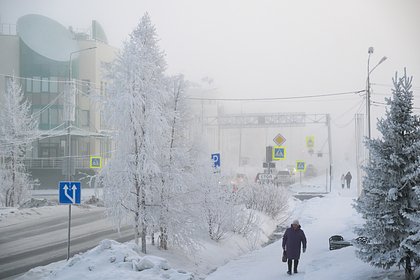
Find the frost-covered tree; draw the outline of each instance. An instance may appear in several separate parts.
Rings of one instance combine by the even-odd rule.
[[[10,77],[7,81],[6,91],[3,98],[3,102],[0,105],[0,204],[9,207],[18,205],[26,199],[33,184],[31,177],[27,172],[23,162],[26,152],[30,150],[32,141],[38,136],[37,121],[31,114],[29,102],[25,98],[20,85],[14,77]]]
[[[187,84],[182,75],[172,77],[168,78],[166,89],[168,93],[167,103],[165,107],[165,116],[168,124],[167,131],[164,136],[166,143],[162,148],[162,154],[161,165],[162,175],[158,195],[155,199],[158,203],[158,216],[157,216],[159,235],[159,245],[161,249],[168,249],[168,242],[175,244],[181,247],[189,246],[193,242],[191,238],[196,226],[195,216],[193,212],[197,208],[195,204],[191,203],[192,193],[194,193],[195,181],[193,174],[195,154],[194,144],[188,136],[189,128],[191,124],[191,117],[186,97],[186,92]]]
[[[102,172],[101,179],[104,189],[104,200],[110,216],[119,221],[129,214],[132,219],[134,227],[135,241],[138,245],[140,237],[142,251],[146,254],[146,235],[151,219],[153,205],[152,196],[156,190],[157,178],[161,177],[161,149],[166,145],[164,134],[167,130],[167,123],[163,113],[166,102],[166,93],[164,89],[164,73],[166,65],[164,55],[158,47],[156,32],[148,14],[145,14],[124,45],[120,54],[110,68],[110,84],[105,111],[109,113],[107,119],[116,133],[113,139],[115,144],[115,152],[109,163]]]
[[[414,269],[419,263],[419,189],[420,177],[419,162],[420,150],[413,147],[419,147],[420,131],[420,125],[418,117],[413,114],[413,93],[411,89],[412,78],[408,78],[405,71],[402,77],[395,76],[393,80],[392,98],[386,100],[389,106],[386,112],[386,117],[380,120],[377,127],[383,138],[367,140],[370,158],[365,168],[366,173],[363,183],[363,191],[355,205],[356,210],[363,216],[366,222],[355,230],[361,236],[367,237],[367,242],[357,244],[357,257],[375,266],[387,269],[395,265],[404,266],[406,273],[406,279],[414,279]]]

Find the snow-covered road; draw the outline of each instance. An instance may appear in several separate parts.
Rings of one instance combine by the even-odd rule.
[[[7,220],[0,222],[0,279],[24,272],[34,267],[65,259],[67,255],[68,206],[55,206],[56,211],[52,212],[47,209],[41,209],[37,210],[29,209],[25,212],[27,216],[22,218],[19,222],[8,223]],[[123,228],[120,236],[112,227],[109,221],[105,219],[104,212],[104,208],[98,207],[85,208],[79,207],[72,207],[71,250],[71,255],[81,251],[85,251],[90,248],[97,246],[99,242],[105,238],[110,238],[121,241],[126,241],[132,238],[132,230],[128,227]]]

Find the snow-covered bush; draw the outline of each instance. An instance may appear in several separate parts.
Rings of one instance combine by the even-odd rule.
[[[288,207],[287,205],[288,195],[285,189],[280,187],[277,187],[271,184],[264,185],[256,184],[252,184],[247,187],[243,190],[244,194],[244,201],[247,208],[257,210],[262,212],[273,218],[275,218],[282,214],[286,213]]]

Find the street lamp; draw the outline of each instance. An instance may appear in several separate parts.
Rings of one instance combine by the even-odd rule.
[[[69,58],[68,85],[68,93],[67,108],[66,112],[67,116],[66,115],[67,121],[67,143],[68,147],[67,168],[67,174],[68,182],[71,182],[72,165],[71,162],[71,123],[74,117],[74,112],[72,109],[74,105],[75,108],[75,100],[71,97],[72,91],[72,86],[71,88],[72,80],[72,54],[78,53],[89,50],[95,49],[98,47],[94,46],[95,47],[91,47],[82,49],[76,51],[70,52]],[[71,204],[69,204],[69,212],[68,231],[67,254],[67,261],[70,257],[70,239],[71,217]]]
[[[369,47],[368,52],[367,72],[367,88],[366,92],[367,94],[366,107],[367,125],[368,135],[368,139],[371,139],[371,131],[370,112],[370,94],[371,96],[370,88],[371,90],[370,83],[370,75],[380,64],[384,62],[387,58],[386,56],[382,57],[380,61],[371,69],[370,68],[370,57],[373,52],[374,52],[374,48],[373,47]]]
[[[75,106],[75,101],[72,97],[72,58],[73,54],[79,53],[85,51],[86,51],[98,48],[95,46],[93,47],[86,48],[71,52],[69,58],[68,81],[68,95],[66,115],[67,121],[67,135],[68,153],[67,164],[68,162],[67,170],[68,180],[70,183],[71,179],[71,123],[74,119],[74,113],[73,109]]]

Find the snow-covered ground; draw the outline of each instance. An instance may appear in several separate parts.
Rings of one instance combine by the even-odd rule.
[[[136,252],[135,247],[132,243],[122,244],[109,240],[102,241],[99,246],[87,252],[75,256],[68,262],[62,261],[33,269],[18,279],[148,279],[152,280],[169,279],[179,280],[184,279],[204,279],[203,272],[207,272],[218,266],[217,270],[207,276],[206,280],[248,280],[256,280],[287,279],[291,276],[286,274],[286,264],[281,262],[281,240],[259,249],[249,252],[250,245],[236,236],[218,243],[203,243],[204,249],[187,258],[177,251],[161,251],[150,247],[149,255],[145,256]],[[336,179],[333,184],[332,192],[321,198],[317,197],[302,201],[290,198],[291,214],[290,220],[298,218],[308,239],[308,249],[301,257],[298,274],[292,275],[293,279],[341,279],[345,280],[378,279],[384,280],[397,279],[402,279],[403,271],[394,269],[390,271],[386,271],[372,267],[358,260],[355,256],[353,247],[348,247],[337,250],[330,251],[328,245],[328,238],[333,235],[338,234],[343,236],[345,240],[350,240],[356,237],[353,232],[354,226],[362,222],[361,218],[351,206],[356,196],[354,183],[350,190],[341,190],[339,183]],[[304,192],[325,192],[325,178],[318,178],[311,182],[307,182],[303,185],[296,184],[290,187],[291,193]],[[266,232],[274,229],[275,224],[267,218]]]

